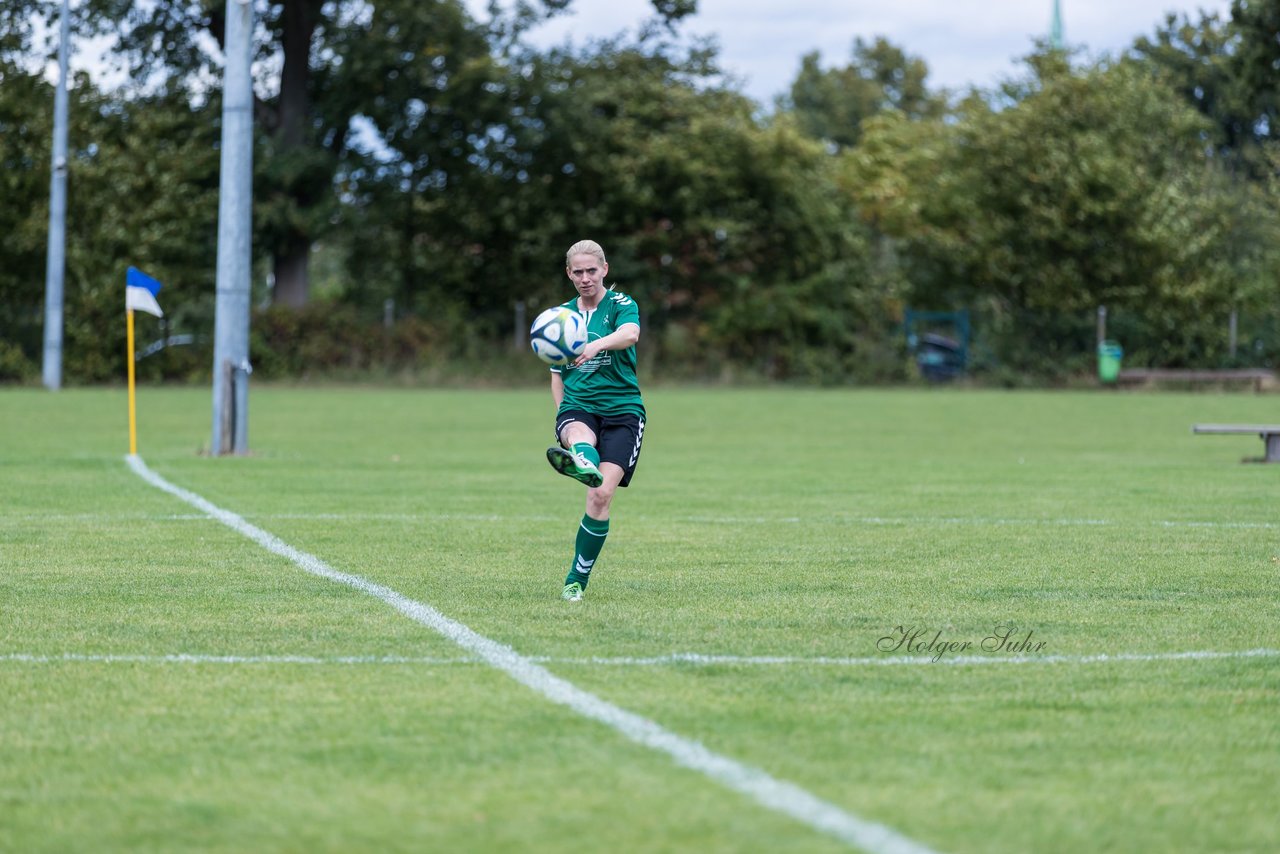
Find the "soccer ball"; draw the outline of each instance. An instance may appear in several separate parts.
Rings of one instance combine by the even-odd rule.
[[[539,314],[532,325],[530,332],[531,347],[539,359],[553,366],[563,366],[575,360],[582,352],[587,342],[587,329],[585,317],[565,306],[557,306],[548,309]]]

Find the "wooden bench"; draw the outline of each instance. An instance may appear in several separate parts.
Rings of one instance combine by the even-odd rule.
[[[1265,447],[1265,456],[1261,458],[1246,458],[1246,461],[1254,461],[1270,463],[1280,463],[1280,425],[1215,424],[1197,424],[1192,427],[1194,434],[1257,434],[1263,439]]]
[[[1213,370],[1179,369],[1140,368],[1136,369],[1123,369],[1118,373],[1117,382],[1124,384],[1152,384],[1164,382],[1187,383],[1228,383],[1247,382],[1253,384],[1255,391],[1260,392],[1276,384],[1276,376],[1274,372],[1266,369],[1235,369]]]

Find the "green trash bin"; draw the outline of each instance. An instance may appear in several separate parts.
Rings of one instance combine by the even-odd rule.
[[[1114,341],[1107,340],[1102,342],[1098,348],[1098,373],[1100,381],[1105,384],[1113,384],[1117,381],[1121,366],[1123,351],[1120,345]]]

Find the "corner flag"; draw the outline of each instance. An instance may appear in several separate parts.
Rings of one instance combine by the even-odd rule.
[[[134,341],[134,311],[139,310],[161,317],[163,313],[154,297],[161,288],[161,283],[135,268],[131,266],[127,270],[126,284],[127,350],[127,364],[130,456],[137,456],[136,425],[135,370],[136,355]]]
[[[156,316],[163,316],[163,312],[156,301],[155,297],[162,285],[157,281],[134,267],[130,266],[127,271],[126,288],[126,309],[130,311],[137,310],[149,313]]]

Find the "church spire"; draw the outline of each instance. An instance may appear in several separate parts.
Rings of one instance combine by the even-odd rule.
[[[1050,47],[1055,50],[1061,50],[1065,49],[1064,31],[1063,27],[1060,0],[1053,0],[1052,16],[1049,40]]]

